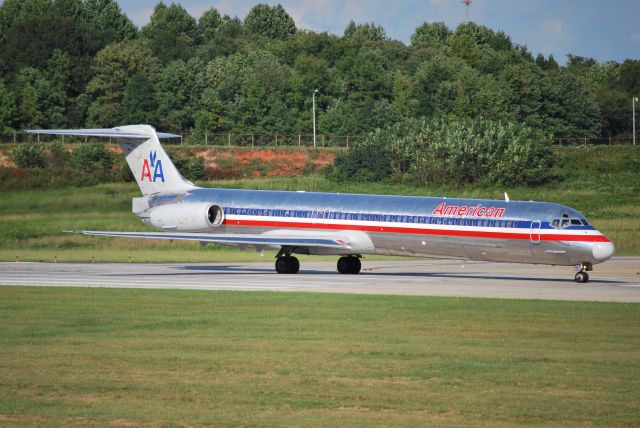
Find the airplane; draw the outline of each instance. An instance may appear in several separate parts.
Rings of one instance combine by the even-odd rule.
[[[143,196],[132,199],[132,211],[147,225],[157,228],[159,232],[130,232],[79,230],[72,231],[83,235],[194,241],[265,250],[276,249],[275,269],[278,274],[297,274],[300,267],[299,260],[292,254],[338,255],[337,271],[342,274],[358,274],[361,269],[361,256],[368,254],[403,256],[458,258],[469,260],[576,266],[575,282],[586,283],[594,265],[608,260],[614,253],[614,244],[575,209],[554,203],[510,200],[505,192],[505,200],[466,199],[439,197],[421,197],[280,191],[238,190],[197,187],[180,174],[160,144],[159,138],[174,138],[178,135],[157,132],[151,125],[127,125],[108,129],[48,130],[27,130],[34,134],[110,137],[118,142]]]

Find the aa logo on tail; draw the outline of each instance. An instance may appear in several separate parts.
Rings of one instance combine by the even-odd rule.
[[[158,180],[162,182],[166,182],[165,181],[161,160],[157,159],[156,151],[150,151],[149,158],[144,160],[142,168],[141,181],[145,181],[145,177],[149,182],[155,182]],[[151,174],[153,169],[153,175]]]

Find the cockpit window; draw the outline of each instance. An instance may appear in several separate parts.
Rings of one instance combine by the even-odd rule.
[[[561,227],[564,228],[569,226],[570,222],[571,221],[567,218],[563,218],[561,223]]]
[[[579,219],[571,219],[571,225],[577,225],[581,226],[582,224],[581,220]]]
[[[557,228],[559,227],[560,220],[556,219],[554,219],[551,223],[552,227]]]

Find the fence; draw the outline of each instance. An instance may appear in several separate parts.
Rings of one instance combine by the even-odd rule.
[[[278,133],[272,134],[259,133],[209,132],[183,132],[175,133],[181,137],[164,139],[162,143],[184,145],[202,145],[236,147],[312,147],[323,148],[327,147],[340,148],[347,148],[355,142],[360,140],[363,136],[355,135],[316,134],[315,145],[314,143],[313,134],[282,134]],[[61,141],[66,142],[79,142],[96,141],[111,142],[111,138],[95,137],[82,137],[30,134],[17,130],[13,135],[0,137],[0,142],[9,143]]]
[[[172,144],[240,147],[318,147],[349,148],[352,144],[363,139],[365,135],[316,134],[316,140],[314,146],[313,134],[283,134],[216,132],[205,132],[184,131],[175,133],[181,137],[163,140],[164,143]],[[22,131],[17,131],[10,135],[0,136],[0,143],[18,143],[34,141],[51,141],[78,142],[97,141],[110,142],[110,138],[39,135],[28,134]],[[580,137],[559,137],[551,143],[555,146],[560,147],[570,147],[604,145],[633,145],[633,137],[629,136],[602,138]],[[636,142],[640,145],[640,139]]]
[[[596,138],[586,137],[559,137],[552,143],[556,146],[561,147],[591,146],[596,145],[633,145],[633,140],[632,136],[624,136],[622,137]],[[640,144],[640,141],[636,142]]]

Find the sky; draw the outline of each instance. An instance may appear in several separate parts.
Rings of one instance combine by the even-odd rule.
[[[552,54],[561,63],[565,63],[567,53],[594,58],[601,62],[613,60],[619,62],[629,59],[640,59],[640,0],[474,0],[468,11],[470,20],[493,29],[504,31],[516,43],[527,46],[534,55],[542,53],[546,56]],[[453,29],[460,23],[466,21],[466,7],[461,0],[400,0],[394,1],[372,0],[283,0],[277,1],[261,0],[262,3],[281,4],[293,18],[298,28],[341,35],[351,19],[358,23],[372,22],[383,27],[389,37],[408,44],[412,33],[421,23],[441,21]],[[232,0],[175,0],[197,19],[207,9],[214,7],[222,14],[243,18],[258,1]],[[120,7],[139,28],[146,24],[158,0],[119,0]]]
[[[601,62],[613,60],[619,62],[629,59],[640,59],[640,0],[474,0],[468,9],[468,19],[497,31],[502,29],[516,44],[525,45],[535,55],[542,53],[546,56],[553,54],[557,61],[564,64],[568,53],[593,58]],[[372,22],[383,27],[389,37],[408,44],[414,29],[424,22],[444,22],[451,30],[466,19],[467,8],[461,0],[398,0],[394,1],[372,0],[253,0],[172,0],[184,7],[193,17],[198,18],[205,10],[214,7],[222,14],[244,18],[256,3],[281,4],[294,20],[298,28],[341,35],[351,19],[359,24]],[[117,0],[121,8],[138,27],[145,25],[159,0]]]

